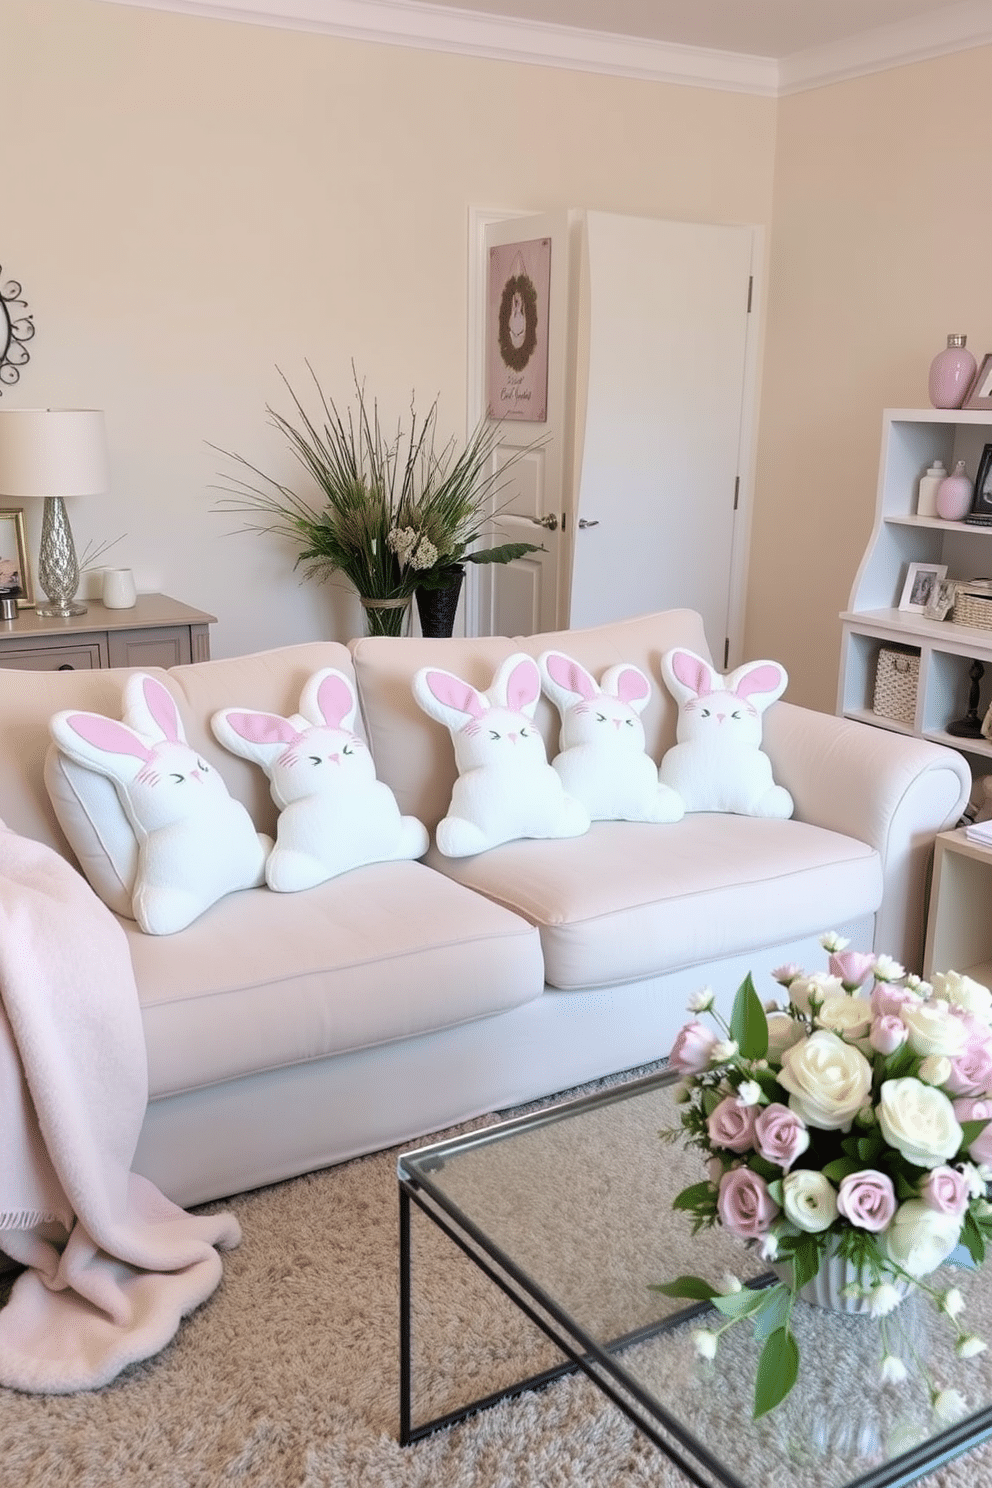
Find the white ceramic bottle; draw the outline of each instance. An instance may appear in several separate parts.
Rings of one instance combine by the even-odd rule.
[[[936,459],[919,480],[917,511],[918,516],[936,517],[938,514],[936,500],[938,488],[948,473],[941,460]]]

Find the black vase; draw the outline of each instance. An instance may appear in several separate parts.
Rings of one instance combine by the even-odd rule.
[[[422,635],[429,638],[447,638],[452,636],[455,618],[464,576],[464,568],[460,565],[451,569],[452,578],[449,585],[441,589],[416,589],[415,595]]]

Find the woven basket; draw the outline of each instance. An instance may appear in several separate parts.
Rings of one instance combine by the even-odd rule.
[[[992,584],[984,582],[977,582],[970,584],[958,584],[955,588],[954,606],[951,617],[953,623],[980,629],[992,629]]]
[[[909,648],[894,646],[880,648],[877,663],[872,710],[875,714],[910,726],[914,724],[920,664],[920,653]]]

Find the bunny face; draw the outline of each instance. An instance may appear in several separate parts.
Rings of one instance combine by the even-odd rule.
[[[231,708],[220,711],[213,720],[214,732],[225,747],[261,765],[270,779],[271,794],[278,807],[317,796],[333,795],[364,786],[375,780],[375,769],[367,748],[361,739],[349,731],[330,727],[308,726],[306,719],[299,716],[289,719],[273,714]]]
[[[546,652],[538,659],[543,689],[555,704],[562,718],[560,743],[563,750],[584,746],[641,753],[645,747],[645,736],[639,715],[650,699],[651,685],[648,678],[634,665],[622,664],[607,668],[599,682],[579,663],[560,652]]]
[[[432,667],[425,668],[414,677],[413,690],[418,703],[429,715],[446,724],[451,732],[459,773],[484,768],[519,771],[539,769],[548,763],[544,740],[533,719],[540,692],[540,677],[534,660],[520,652],[501,664],[490,688],[482,693],[455,675]]]

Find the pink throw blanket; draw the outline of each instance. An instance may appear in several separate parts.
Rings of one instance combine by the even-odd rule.
[[[222,1278],[218,1249],[237,1245],[241,1232],[232,1214],[193,1217],[169,1201],[146,1179],[130,1171],[147,1103],[147,1063],[142,1022],[126,939],[118,923],[77,872],[53,850],[12,832],[0,821],[0,1250],[25,1266],[0,1317],[0,1384],[29,1392],[66,1393],[105,1385],[130,1363],[154,1355],[173,1337],[182,1318],[210,1296]]]

